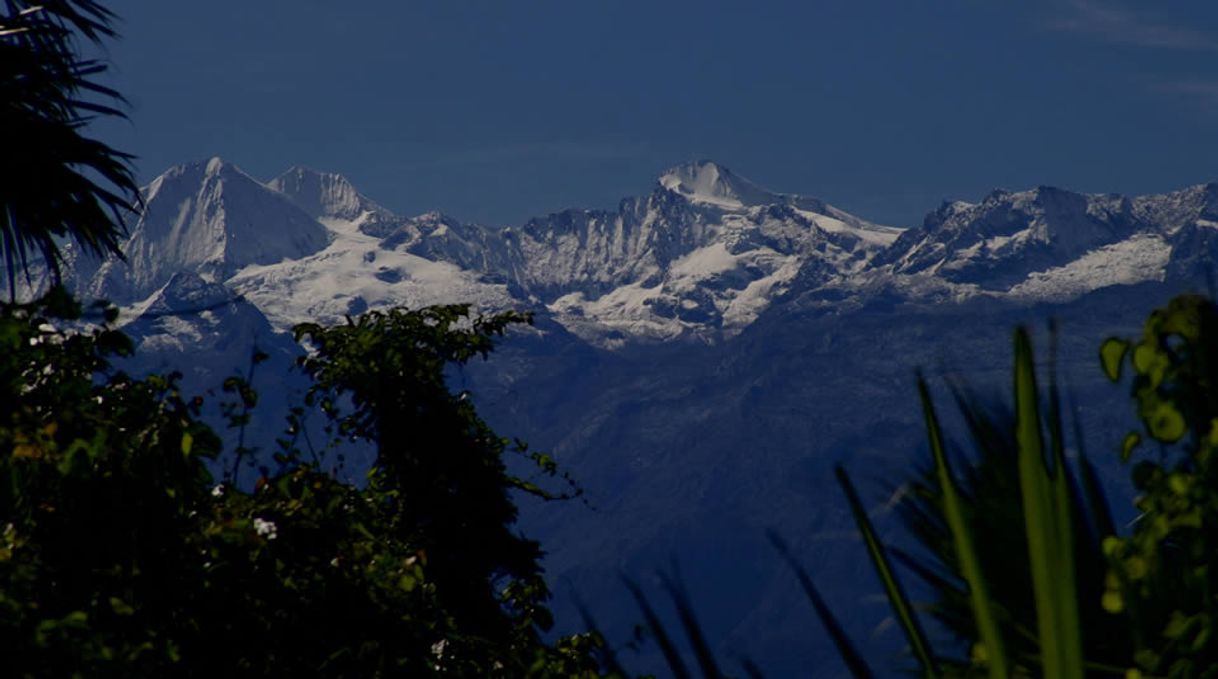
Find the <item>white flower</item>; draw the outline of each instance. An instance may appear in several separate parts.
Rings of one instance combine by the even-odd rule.
[[[268,540],[274,540],[277,536],[277,526],[272,522],[256,517],[253,521],[253,526],[257,534],[264,537]]]
[[[445,668],[441,661],[444,659],[444,653],[447,643],[447,639],[441,639],[441,640],[431,645],[431,652],[436,661],[433,664],[433,669],[438,672],[443,671]]]
[[[211,491],[211,495],[216,498],[223,496],[225,490],[223,484],[217,484]]]

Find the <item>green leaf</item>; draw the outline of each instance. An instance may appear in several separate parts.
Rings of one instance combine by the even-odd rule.
[[[689,679],[691,675],[686,667],[676,646],[658,616],[637,584],[628,579],[623,579],[624,584],[630,592],[640,609],[665,658],[674,679]]]
[[[182,434],[181,443],[181,451],[184,456],[189,456],[193,447],[193,436],[188,431]]]
[[[919,663],[923,676],[931,679],[939,676],[937,664],[932,655],[930,645],[908,598],[895,574],[885,548],[880,541],[851,481],[846,472],[840,465],[835,465],[835,474],[848,499],[855,521],[867,547],[869,556],[884,586],[887,597]]]
[[[1186,423],[1182,413],[1169,401],[1160,401],[1154,408],[1147,420],[1151,435],[1157,440],[1167,443],[1172,443],[1183,437],[1186,431]]]
[[[1102,343],[1100,350],[1100,358],[1105,375],[1113,382],[1119,382],[1124,359],[1128,352],[1130,345],[1128,341],[1116,338],[1109,338]]]
[[[1080,469],[1080,479],[1090,513],[1093,518],[1099,537],[1111,536],[1117,533],[1109,504],[1104,494],[1103,488],[1095,468],[1087,456],[1080,451],[1079,461]]]
[[[986,650],[989,674],[992,679],[1008,679],[1010,665],[985,576],[973,542],[973,537],[964,513],[963,503],[947,458],[941,432],[925,380],[919,376],[918,387],[931,450],[934,458],[936,474],[943,494],[944,512],[964,578],[968,586],[973,609],[982,643]]]
[[[672,599],[682,625],[704,676],[710,679],[718,679],[723,676],[717,666],[712,652],[694,612],[688,596],[684,590],[678,583],[668,576],[661,574],[661,581],[662,585]]]
[[[1142,436],[1137,432],[1129,432],[1124,438],[1122,442],[1121,459],[1122,462],[1128,462],[1131,458],[1134,448],[1140,444],[1142,440]]]
[[[129,616],[134,614],[135,610],[130,604],[117,597],[109,597],[109,604],[116,615],[123,616]]]
[[[1083,666],[1076,587],[1070,500],[1059,436],[1055,436],[1052,442],[1057,474],[1051,474],[1045,463],[1040,418],[1040,409],[1030,342],[1026,330],[1019,328],[1015,335],[1015,392],[1019,474],[1037,617],[1043,676],[1065,679],[1082,679]]]
[[[803,568],[791,553],[783,540],[775,533],[771,531],[768,536],[772,544],[795,573],[800,584],[818,616],[828,632],[840,655],[854,679],[868,679],[874,676],[857,648],[850,639],[814,584]]]

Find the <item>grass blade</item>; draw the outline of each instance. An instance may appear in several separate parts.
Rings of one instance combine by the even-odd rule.
[[[930,446],[934,459],[937,477],[943,494],[944,514],[951,532],[963,576],[969,588],[972,605],[981,641],[987,652],[989,674],[992,679],[1008,679],[1010,665],[984,574],[973,541],[972,534],[964,515],[964,507],[947,458],[940,428],[925,380],[919,375],[918,385]]]
[[[642,613],[649,628],[653,633],[675,679],[690,679],[690,674],[682,660],[679,652],[668,633],[649,603],[646,597],[636,583],[629,579],[624,578],[623,582],[634,598]]]
[[[769,531],[768,536],[771,543],[795,573],[800,584],[835,645],[843,661],[855,679],[872,679],[874,676],[861,654],[850,639],[806,572],[792,554],[785,542],[775,532]]]
[[[764,674],[752,659],[748,657],[744,657],[740,661],[742,668],[749,679],[764,679]]]
[[[883,585],[890,604],[908,640],[921,668],[923,676],[929,679],[936,679],[939,674],[938,666],[931,654],[931,649],[920,623],[903,588],[897,579],[886,551],[879,539],[870,520],[848,475],[841,465],[835,465],[835,474],[848,499],[855,521],[864,540],[872,563]]]
[[[1080,480],[1084,495],[1097,529],[1099,539],[1111,535],[1116,535],[1115,523],[1112,517],[1111,510],[1094,465],[1085,455],[1080,454]]]
[[[1020,328],[1015,334],[1015,377],[1016,437],[1019,449],[1018,464],[1036,609],[1043,675],[1065,679],[1081,678],[1083,674],[1080,630],[1078,614],[1069,491],[1064,459],[1059,412],[1050,412],[1050,445],[1056,472],[1052,474],[1046,465],[1040,419],[1039,402],[1030,342],[1026,330]]]
[[[588,632],[597,635],[604,641],[604,645],[599,651],[600,658],[602,663],[612,676],[628,677],[629,676],[621,665],[608,640],[599,628],[593,616],[581,598],[577,594],[572,594],[575,605],[581,617],[583,625]]]
[[[945,594],[958,594],[962,596],[967,596],[967,590],[952,579],[926,565],[907,552],[894,548],[892,553],[896,561],[937,592]]]
[[[1062,410],[1056,374],[1056,325],[1054,325],[1054,344],[1051,363],[1051,377],[1049,387],[1049,413],[1050,449],[1053,456],[1053,471],[1051,475],[1057,532],[1057,555],[1056,562],[1058,573],[1054,603],[1061,626],[1062,670],[1061,676],[1083,679],[1084,667],[1081,617],[1078,604],[1077,571],[1075,556],[1075,522],[1073,514],[1075,485],[1072,481],[1065,456],[1065,437],[1062,422]],[[1030,341],[1027,346],[1026,361],[1033,371]]]
[[[661,583],[673,601],[695,656],[704,675],[709,679],[720,679],[722,675],[718,668],[711,650],[707,642],[695,615],[688,597],[683,588],[675,581],[666,575],[661,574]]]
[[[1097,533],[1097,542],[1104,537],[1116,534],[1115,524],[1108,501],[1104,492],[1096,470],[1086,453],[1082,431],[1082,418],[1072,392],[1068,392],[1074,428],[1074,437],[1079,459],[1079,480],[1089,513]]]

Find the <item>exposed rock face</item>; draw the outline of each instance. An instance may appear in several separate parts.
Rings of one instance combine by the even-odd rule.
[[[176,273],[189,270],[212,282],[223,282],[243,268],[252,265],[266,265],[304,257],[325,248],[330,239],[326,229],[286,198],[216,157],[209,161],[178,166],[157,178],[145,191],[145,208],[124,247],[127,262],[111,261],[102,266],[91,287],[92,293],[124,304],[140,300],[155,292]]]

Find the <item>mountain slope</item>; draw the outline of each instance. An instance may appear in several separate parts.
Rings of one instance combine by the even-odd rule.
[[[212,282],[224,281],[246,265],[271,263],[303,257],[321,250],[330,241],[326,229],[280,194],[269,189],[231,165],[217,159],[175,167],[156,179],[145,191],[146,206],[123,249],[127,262],[111,261],[103,265],[89,290],[96,296],[107,297],[119,303],[131,303],[151,295],[178,272],[193,272]]]
[[[408,218],[394,214],[362,194],[344,176],[295,167],[264,185],[219,159],[172,168],[147,188],[147,207],[127,244],[128,262],[107,262],[91,282],[91,293],[131,305],[154,293],[177,272],[191,272],[248,296],[281,330],[303,320],[334,320],[375,306],[470,302],[483,309],[526,308],[545,312],[585,339],[607,347],[627,342],[692,337],[712,342],[740,331],[783,294],[798,272],[815,270],[822,285],[844,280],[860,271],[901,232],[871,224],[813,198],[769,192],[707,160],[676,167],[660,175],[651,194],[623,200],[617,211],[571,210],[535,219],[518,228],[497,229],[460,222],[436,212]]]
[[[1014,192],[996,190],[977,203],[947,202],[927,216],[922,227],[906,231],[853,280],[833,291],[806,285],[799,292],[804,302],[832,307],[845,297],[864,301],[882,299],[938,304],[987,295],[1018,303],[1063,302],[1105,287],[1168,280],[1196,280],[1217,254],[1211,235],[1218,223],[1211,220],[1218,204],[1214,185],[1201,185],[1170,193],[1130,198],[1113,194],[1081,194],[1050,187]]]
[[[783,293],[798,271],[812,260],[823,266],[827,279],[851,276],[898,236],[899,230],[871,224],[815,199],[770,193],[708,160],[675,167],[661,175],[650,195],[622,200],[617,212],[570,210],[527,222],[516,237],[524,271],[523,287],[540,298],[562,323],[585,339],[612,347],[628,338],[669,339],[690,335],[710,339],[738,332]]]
[[[1089,252],[1125,239],[1150,227],[1135,215],[1131,201],[1122,197],[1099,195],[1087,196],[1049,187],[1041,187],[1030,191],[1016,192],[995,191],[980,203],[949,202],[927,216],[922,229],[907,231],[877,263],[892,265],[892,272],[899,274],[932,273],[951,283],[974,284],[985,290],[1002,291],[1025,279],[1028,273],[1066,264]]]
[[[469,303],[486,312],[523,306],[519,300],[511,295],[506,284],[485,280],[481,274],[442,259],[430,259],[414,254],[407,248],[384,247],[385,241],[362,232],[358,223],[347,223],[331,220],[329,225],[330,243],[325,249],[302,258],[264,265],[247,266],[227,280],[228,285],[264,310],[275,326],[284,330],[304,321],[338,322],[346,315],[355,315],[369,309],[401,305],[416,308],[432,304]]]
[[[616,210],[567,210],[504,229],[466,224],[437,212],[403,218],[363,195],[343,176],[295,167],[263,185],[222,160],[174,167],[147,188],[147,209],[132,232],[126,263],[108,262],[92,277],[86,261],[71,276],[90,279],[89,291],[129,305],[144,299],[182,270],[228,285],[256,302],[279,329],[311,319],[332,320],[376,306],[469,302],[485,310],[516,308],[544,313],[585,340],[602,347],[681,339],[718,342],[741,332],[775,305],[791,303],[828,310],[892,303],[938,304],[989,295],[1018,303],[1069,300],[1101,287],[1204,276],[1218,257],[1218,185],[1200,185],[1169,193],[1131,198],[1108,194],[1080,194],[1045,186],[1021,192],[995,191],[977,203],[950,202],[931,212],[919,228],[905,230],[875,225],[815,198],[771,192],[711,161],[689,162],[661,173],[649,194],[623,199]]]

